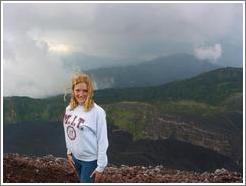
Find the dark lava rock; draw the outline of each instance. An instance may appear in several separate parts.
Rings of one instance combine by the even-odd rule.
[[[122,165],[120,166],[110,165],[105,169],[101,182],[108,183],[243,183],[242,175],[237,172],[232,172],[225,169],[224,168],[215,170],[214,172],[205,172],[201,173],[190,171],[185,171],[172,169],[161,165],[157,166],[130,166]],[[3,161],[3,167],[4,183],[78,183],[78,178],[73,168],[68,165],[66,159],[62,158],[58,158],[51,155],[40,157],[33,157],[16,154],[4,154]]]

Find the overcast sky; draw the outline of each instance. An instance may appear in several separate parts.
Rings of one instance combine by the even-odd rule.
[[[173,4],[161,3],[135,4],[129,3],[125,4],[113,3],[43,3],[3,3],[3,65],[3,96],[10,96],[14,95],[36,97],[43,97],[62,93],[69,87],[71,77],[80,67],[84,70],[111,65],[117,65],[123,62],[144,61],[158,57],[178,53],[190,53],[201,59],[207,59],[214,63],[221,57],[227,46],[238,48],[242,47],[243,21],[243,11],[242,4],[230,3],[177,3]]]

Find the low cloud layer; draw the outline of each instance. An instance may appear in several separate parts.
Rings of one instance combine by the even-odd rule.
[[[64,90],[70,86],[68,81],[71,77],[71,71],[66,71],[61,62],[58,57],[53,55],[49,53],[46,43],[38,43],[28,37],[23,35],[21,40],[17,40],[9,41],[8,44],[10,44],[12,55],[5,56],[4,58],[3,73],[4,71],[3,82],[3,95],[15,95],[37,97],[43,97],[60,93]]]
[[[3,3],[3,90],[4,96],[22,95],[34,97],[43,97],[61,93],[69,86],[71,76],[77,71],[83,71],[89,69],[114,65],[122,65],[132,62],[146,61],[157,57],[177,53],[193,53],[200,59],[208,59],[214,62],[223,55],[225,45],[242,46],[242,4],[234,3],[160,3],[71,3]],[[203,43],[210,43],[208,46]]]
[[[202,60],[206,60],[206,59],[212,62],[216,62],[217,59],[221,57],[222,53],[222,48],[220,44],[216,44],[213,46],[202,46],[194,49],[194,54],[197,58]]]

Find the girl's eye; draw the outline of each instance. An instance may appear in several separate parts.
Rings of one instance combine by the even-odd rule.
[[[78,90],[80,89],[75,89],[75,92],[80,92],[80,91],[84,92],[88,92],[88,90],[86,89]]]

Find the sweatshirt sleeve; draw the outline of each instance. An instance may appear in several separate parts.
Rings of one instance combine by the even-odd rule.
[[[65,123],[64,125],[65,119],[65,115],[67,114],[67,110],[70,109],[70,106],[67,106],[65,110],[63,121],[63,124],[65,136],[65,141],[67,150],[67,154],[71,154],[71,152],[68,148],[68,144],[67,146],[68,142],[67,137]]]
[[[96,133],[97,137],[98,153],[97,166],[96,171],[100,172],[104,172],[103,171],[107,165],[108,162],[107,155],[108,142],[107,131],[106,115],[105,111],[100,109],[98,114],[97,123],[97,131]]]

